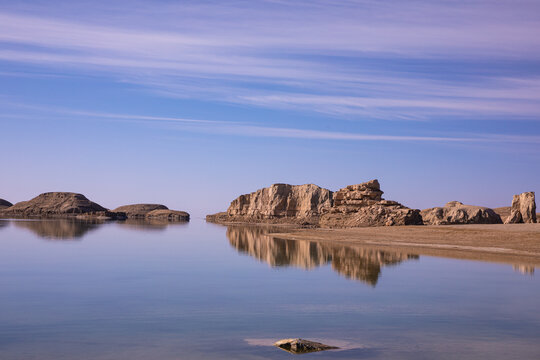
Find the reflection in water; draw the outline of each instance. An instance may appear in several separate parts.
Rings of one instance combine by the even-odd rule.
[[[294,266],[309,269],[326,264],[331,263],[333,269],[348,278],[362,281],[373,286],[377,284],[381,271],[381,267],[398,264],[405,260],[418,259],[418,255],[381,250],[321,243],[310,241],[299,241],[274,238],[267,234],[279,231],[279,228],[265,227],[251,227],[229,226],[227,230],[227,236],[231,245],[239,251],[250,255],[273,266]]]
[[[141,219],[126,219],[117,223],[122,226],[127,228],[131,228],[135,230],[143,230],[158,231],[165,230],[169,226],[184,226],[189,224],[189,222],[172,222],[167,220],[159,219],[147,219],[149,220]]]
[[[515,264],[517,265],[513,265],[513,269],[518,272],[525,275],[529,275],[533,276],[535,271],[535,267],[530,265],[523,265]]]
[[[15,226],[28,229],[35,233],[37,235],[44,238],[58,240],[72,240],[80,238],[89,231],[98,227],[102,223],[98,222],[84,221],[73,219],[56,219],[54,220],[23,220],[11,221]]]

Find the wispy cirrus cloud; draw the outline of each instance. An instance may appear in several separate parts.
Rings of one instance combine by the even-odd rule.
[[[321,0],[292,2],[277,1],[185,2],[179,4],[134,2],[126,12],[126,3],[111,4],[100,2],[87,15],[82,8],[74,22],[68,2],[52,10],[39,6],[6,6],[0,9],[0,62],[26,64],[65,73],[100,73],[119,81],[141,85],[150,91],[167,96],[277,108],[319,112],[335,116],[392,120],[435,120],[442,115],[472,118],[519,118],[538,119],[540,107],[540,68],[519,72],[521,64],[540,60],[540,22],[535,15],[540,7],[535,1],[521,1],[517,4],[483,0],[467,2],[395,1],[354,1],[334,2]]]

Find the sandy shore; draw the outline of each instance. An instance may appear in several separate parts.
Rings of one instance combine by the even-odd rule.
[[[498,224],[496,225],[464,225],[375,227],[344,229],[283,229],[283,232],[272,234],[273,237],[295,240],[302,240],[375,248],[383,248],[425,255],[509,263],[514,264],[540,266],[540,224]]]

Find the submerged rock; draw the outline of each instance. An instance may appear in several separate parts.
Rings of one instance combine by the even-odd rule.
[[[501,216],[492,209],[478,206],[466,205],[457,201],[452,201],[447,203],[444,207],[436,207],[422,210],[421,214],[424,224],[429,225],[440,225],[463,224],[502,224]]]
[[[6,207],[11,207],[13,204],[10,202],[6,200],[2,199],[0,199],[0,210],[3,209],[8,208]]]
[[[535,196],[535,192],[525,192],[518,195],[514,195],[512,203],[511,212],[507,219],[506,218],[505,223],[537,223]]]
[[[418,210],[408,208],[397,202],[383,199],[378,180],[375,179],[361,184],[347,186],[334,193],[334,205],[320,217],[320,226],[325,227],[354,227],[377,226],[410,225],[422,225],[422,218]]]
[[[338,349],[338,347],[331,346],[316,342],[298,338],[292,338],[290,339],[284,339],[276,342],[274,345],[286,351],[296,354],[315,352],[333,349]]]
[[[107,211],[107,209],[87,199],[84,195],[75,193],[65,192],[48,192],[40,195],[28,201],[19,202],[12,206],[4,209],[0,211],[0,215],[4,216],[27,217],[36,217],[75,216],[81,214]]]
[[[122,212],[126,214],[127,218],[141,219],[145,218],[148,213],[154,210],[169,210],[166,206],[159,204],[133,204],[131,205],[127,205],[121,206],[113,210],[115,212]]]

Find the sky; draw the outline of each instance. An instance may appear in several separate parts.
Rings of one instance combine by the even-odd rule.
[[[77,191],[108,208],[133,203],[162,203],[174,209],[186,210],[196,217],[226,209],[235,197],[275,183],[315,184],[332,190],[378,178],[386,197],[416,209],[438,206],[453,200],[490,207],[509,206],[515,193],[540,190],[540,4],[537,0],[495,1],[366,0],[102,1],[10,1],[0,0],[0,135],[2,139],[0,197],[15,203],[48,191]]]

